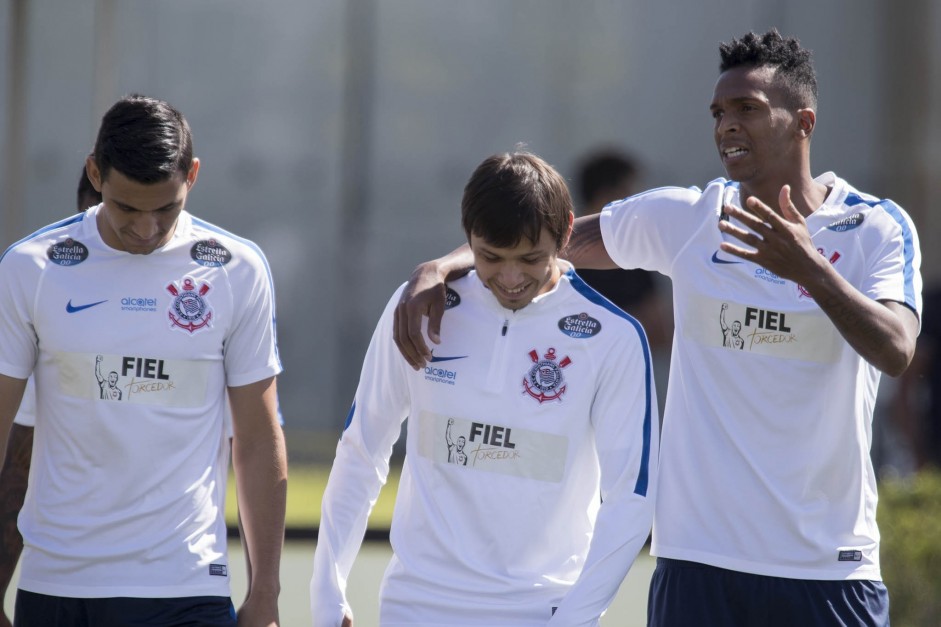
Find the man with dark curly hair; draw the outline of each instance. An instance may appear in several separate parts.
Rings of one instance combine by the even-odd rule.
[[[869,455],[873,407],[881,373],[898,377],[912,361],[921,311],[920,254],[915,226],[896,203],[858,191],[830,171],[814,178],[810,166],[810,143],[816,123],[816,81],[809,50],[773,29],[761,35],[751,33],[720,46],[721,66],[710,107],[716,146],[728,176],[709,183],[704,189],[660,188],[608,205],[600,215],[579,218],[565,255],[578,268],[641,268],[658,271],[673,278],[676,330],[662,434],[660,478],[651,551],[659,560],[649,589],[649,626],[729,626],[888,625],[888,595],[880,577],[875,477]],[[428,339],[437,342],[443,276],[468,265],[466,253],[459,252],[420,266],[399,305],[395,339],[413,367],[430,355],[419,327],[423,314],[429,314]],[[741,322],[742,350],[726,350],[715,320],[721,315]]]

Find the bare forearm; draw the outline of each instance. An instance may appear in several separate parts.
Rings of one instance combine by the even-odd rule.
[[[573,227],[573,231],[567,246],[561,251],[560,256],[572,263],[576,268],[591,269],[614,269],[618,266],[612,261],[605,248],[600,228],[600,219],[598,214],[576,218]]]
[[[474,257],[468,244],[463,245],[442,257],[419,265],[413,274],[417,274],[421,272],[423,268],[433,267],[439,277],[446,281],[452,281],[463,276],[473,269],[474,265]]]
[[[0,601],[10,585],[15,568],[23,547],[23,541],[17,527],[17,518],[23,504],[27,487],[33,440],[33,428],[13,424],[0,477],[0,547]]]
[[[280,427],[275,426],[269,437],[252,437],[241,443],[237,437],[233,444],[233,463],[236,479],[239,510],[252,569],[252,581],[248,594],[278,594],[280,590],[279,569],[284,534],[287,482],[287,462],[283,434]]]
[[[884,303],[872,300],[857,290],[832,268],[825,268],[811,281],[804,285],[819,306],[827,315],[847,342],[867,361],[881,371],[891,376],[897,376],[904,372],[913,357],[917,332],[917,319],[914,313],[902,304],[892,302]]]

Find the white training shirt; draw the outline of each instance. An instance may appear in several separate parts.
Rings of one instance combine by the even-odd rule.
[[[26,427],[35,427],[35,385],[32,377],[29,377],[20,406],[17,413],[14,418],[14,423]]]
[[[608,254],[620,267],[653,269],[673,278],[675,333],[662,436],[660,488],[653,531],[652,554],[761,575],[820,580],[880,579],[875,477],[869,456],[872,418],[880,372],[860,357],[801,286],[718,249],[721,241],[739,241],[718,231],[723,201],[741,207],[738,184],[719,178],[704,189],[665,188],[651,191],[611,204],[601,212],[601,231]],[[815,246],[852,285],[871,299],[902,302],[921,316],[920,256],[915,228],[906,213],[894,203],[860,193],[830,172],[816,179],[832,189],[823,205],[805,219]]]
[[[229,595],[224,502],[229,446],[222,427],[226,385],[241,386],[276,375],[281,369],[275,346],[273,285],[264,256],[255,245],[182,212],[170,242],[148,255],[134,255],[105,246],[96,227],[100,206],[44,228],[10,248],[0,260],[0,373],[19,379],[35,375],[37,404],[35,440],[27,495],[18,522],[24,541],[19,587],[32,592],[69,597],[164,597]]]
[[[389,459],[403,420],[409,416],[405,457],[391,529],[394,554],[380,591],[380,620],[383,627],[551,626],[596,625],[649,534],[655,489],[658,445],[657,410],[647,342],[639,323],[603,299],[571,271],[563,275],[555,288],[516,312],[503,308],[474,272],[450,284],[441,337],[432,360],[421,372],[412,370],[398,352],[392,337],[393,312],[401,289],[390,300],[371,340],[355,399],[325,491],[311,586],[313,625],[338,626],[347,610],[346,581],[364,534],[369,513],[388,474]]]

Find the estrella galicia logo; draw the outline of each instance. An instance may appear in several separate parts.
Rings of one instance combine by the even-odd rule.
[[[231,252],[224,246],[214,239],[196,241],[190,250],[191,258],[202,266],[211,267],[220,267],[226,265],[232,258]]]
[[[450,309],[456,307],[461,304],[461,299],[459,294],[451,288],[449,286],[446,290],[445,309]]]
[[[832,223],[826,227],[828,230],[836,232],[845,232],[856,228],[862,224],[865,218],[862,213],[857,213]]]
[[[599,321],[590,316],[587,313],[583,312],[578,314],[566,316],[562,318],[558,321],[558,327],[564,334],[577,339],[591,337],[600,333],[602,327]]]
[[[88,248],[80,242],[71,238],[67,238],[66,240],[52,244],[47,251],[47,257],[54,263],[61,266],[74,266],[86,260],[89,254]]]

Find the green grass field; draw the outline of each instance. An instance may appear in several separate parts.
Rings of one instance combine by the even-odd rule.
[[[289,469],[286,520],[286,527],[307,529],[319,526],[321,502],[329,473],[329,467],[318,465],[291,465]],[[399,467],[392,467],[387,484],[383,488],[369,520],[369,529],[386,529],[390,527],[400,471]],[[229,526],[235,526],[237,522],[237,502],[234,476],[229,475],[226,503],[226,521]]]

